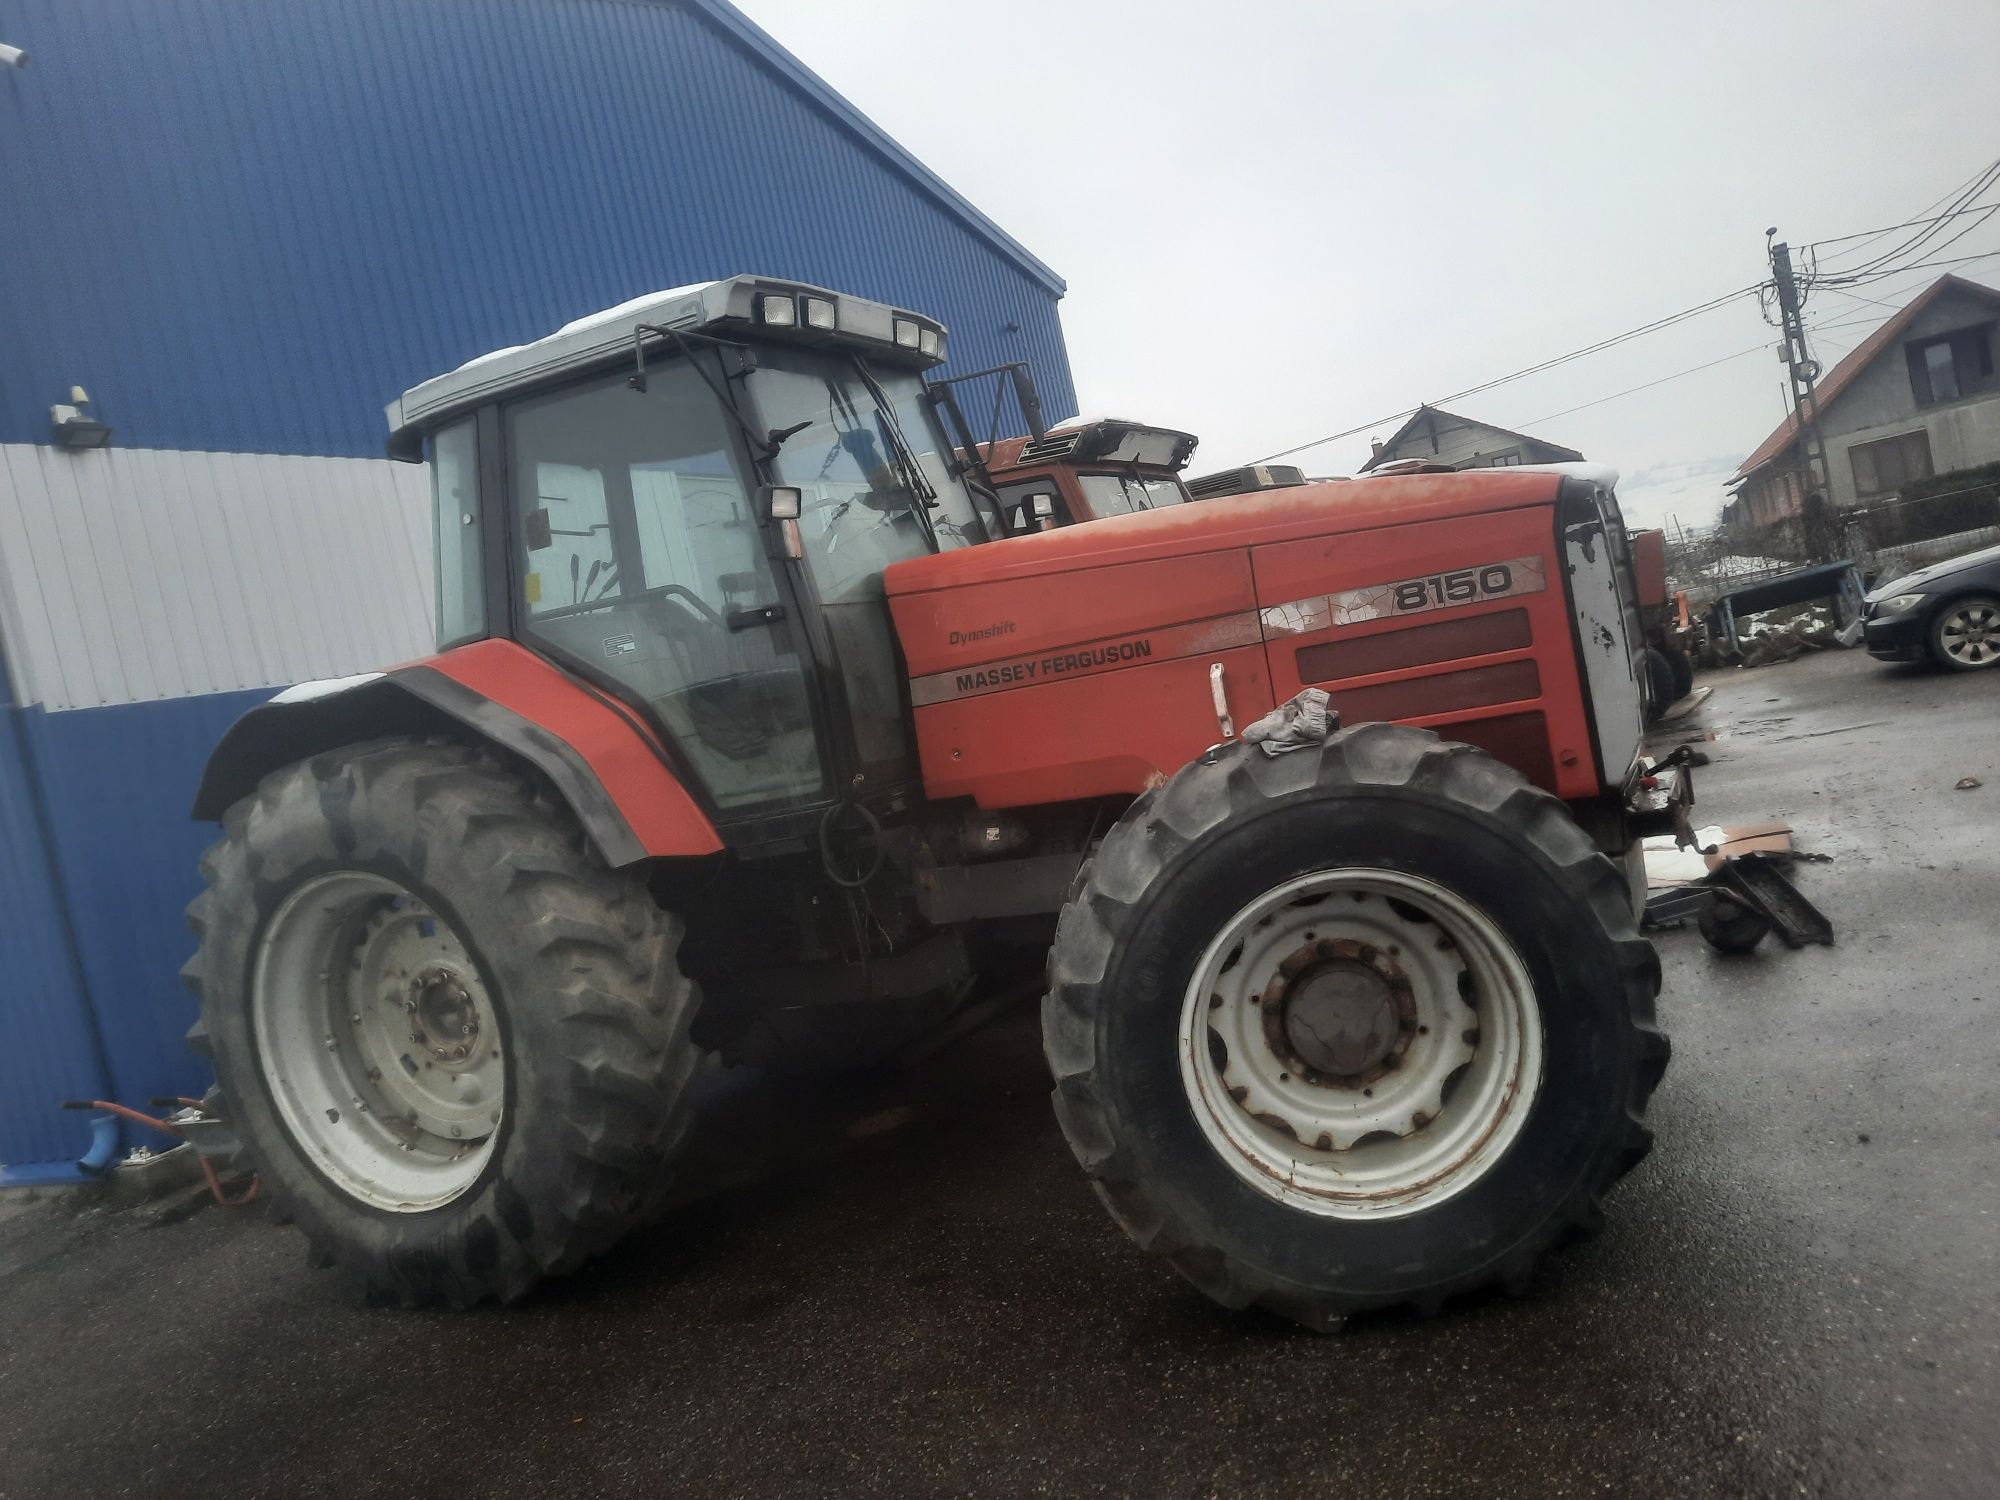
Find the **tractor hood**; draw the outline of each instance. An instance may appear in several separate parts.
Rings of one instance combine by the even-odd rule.
[[[1567,470],[1541,472],[1507,469],[1316,482],[1233,498],[1227,505],[1178,506],[1117,517],[905,561],[888,568],[884,582],[890,597],[1099,567],[1110,564],[1168,559],[1425,521],[1446,520],[1555,503]]]
[[[1139,792],[1307,687],[1327,689],[1345,720],[1404,719],[1502,755],[1558,796],[1590,796],[1601,790],[1564,569],[1566,554],[1580,548],[1610,602],[1591,594],[1593,633],[1622,651],[1621,627],[1597,622],[1618,600],[1598,507],[1573,541],[1558,530],[1563,502],[1593,492],[1577,475],[1503,470],[1322,482],[1109,518],[898,563],[885,572],[927,789],[933,797],[970,796],[982,807],[1025,806]],[[1622,655],[1618,660],[1636,734],[1636,693]],[[1630,762],[1615,745],[1618,777]]]

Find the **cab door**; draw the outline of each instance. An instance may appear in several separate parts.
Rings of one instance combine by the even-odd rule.
[[[784,570],[776,565],[732,422],[686,360],[670,360],[651,370],[645,392],[611,376],[509,405],[503,413],[516,619],[520,638],[650,710],[718,823],[746,821],[827,801],[830,758],[796,599]]]

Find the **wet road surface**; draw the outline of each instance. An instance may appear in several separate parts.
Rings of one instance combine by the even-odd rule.
[[[1995,941],[2000,849],[2000,673],[1966,681],[1842,654],[1710,677],[1713,766],[1698,774],[1702,821],[1793,820],[1801,847],[1834,856],[1797,877],[1838,929],[1838,947],[1718,958],[1689,930],[1661,938],[1675,1060],[1654,1103],[1655,1154],[1613,1197],[1607,1232],[1549,1262],[1532,1297],[1456,1303],[1431,1322],[1384,1316],[1329,1338],[1217,1309],[1129,1244],[1098,1207],[1056,1133],[1030,1018],[958,1044],[910,1085],[871,1097],[736,1076],[706,1122],[702,1196],[604,1261],[515,1309],[449,1315],[356,1307],[302,1263],[302,1242],[253,1214],[206,1210],[178,1223],[17,1211],[0,1228],[0,1496],[714,1494],[1994,1495],[2000,1485],[2000,974]]]

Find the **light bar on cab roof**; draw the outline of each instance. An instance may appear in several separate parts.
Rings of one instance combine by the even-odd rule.
[[[947,358],[947,332],[932,319],[876,301],[786,279],[743,275],[650,293],[578,318],[542,338],[488,353],[409,389],[387,408],[391,457],[419,462],[426,433],[484,401],[629,361],[650,340],[703,333],[730,342],[757,331],[777,340],[851,348],[885,362],[923,368]]]

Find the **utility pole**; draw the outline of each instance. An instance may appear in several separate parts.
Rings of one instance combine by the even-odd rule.
[[[1767,242],[1784,337],[1781,355],[1788,369],[1798,436],[1798,469],[1802,484],[1801,532],[1811,562],[1833,561],[1834,533],[1829,472],[1819,430],[1815,383],[1821,368],[1809,353],[1789,245],[1775,240],[1776,227],[1767,230]]]

